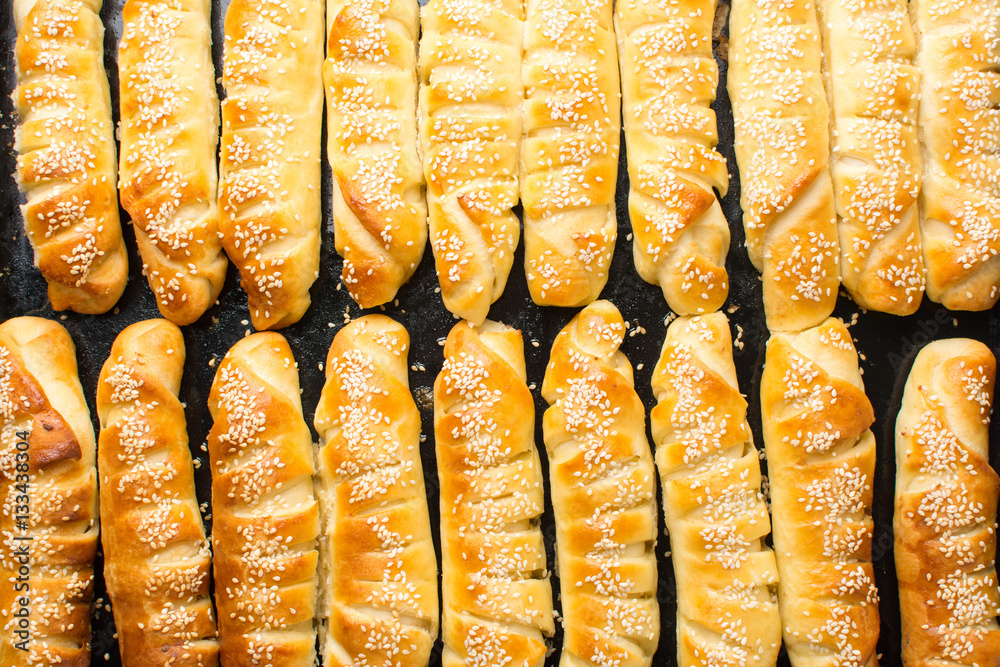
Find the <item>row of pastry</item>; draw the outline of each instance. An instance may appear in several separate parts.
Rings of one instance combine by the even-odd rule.
[[[1000,298],[1000,167],[998,160],[1000,73],[1000,4],[991,0],[973,2],[884,0],[876,2],[736,0],[731,10],[728,86],[734,112],[736,157],[740,167],[744,221],[750,258],[763,274],[765,307],[769,329],[790,332],[816,325],[833,311],[840,281],[861,307],[902,315],[916,311],[923,294],[953,310],[987,310]]]
[[[875,665],[880,620],[873,566],[872,513],[876,445],[855,349],[844,324],[834,318],[797,334],[775,334],[768,345],[761,384],[761,408],[770,483],[770,507],[762,490],[761,467],[736,377],[729,324],[721,313],[679,318],[669,328],[651,383],[658,403],[649,413],[655,449],[646,441],[646,413],[623,352],[624,322],[612,303],[600,300],[581,311],[555,338],[540,392],[549,406],[542,418],[555,528],[556,563],[548,563],[541,525],[546,487],[534,439],[535,417],[520,332],[493,321],[457,323],[446,340],[442,370],[434,385],[434,438],[440,523],[442,665],[543,665],[555,627],[550,569],[558,573],[563,633],[561,665],[650,666],[660,635],[656,479],[658,471],[677,589],[677,664],[775,665],[782,639],[792,664]],[[0,325],[2,556],[0,596],[2,664],[88,664],[94,554],[101,534],[105,577],[124,665],[314,665],[318,644],[324,665],[427,665],[439,630],[438,570],[421,461],[420,416],[408,387],[408,332],[388,317],[375,314],[349,323],[332,340],[314,422],[321,443],[317,453],[303,415],[296,362],[283,336],[264,332],[243,338],[223,357],[210,391],[211,549],[196,496],[183,407],[178,398],[186,351],[179,328],[163,319],[138,322],[119,334],[100,376],[96,400],[101,429],[96,446],[70,337],[60,324],[22,317]],[[933,342],[920,352],[911,368],[896,426],[895,558],[901,608],[904,664],[993,664],[1000,653],[1000,596],[994,562],[998,478],[986,459],[996,360],[981,342],[954,339]],[[208,580],[214,563],[214,610]]]
[[[319,264],[321,126],[325,91],[335,244],[343,259],[342,280],[363,308],[388,303],[416,269],[430,237],[444,304],[459,316],[481,324],[506,285],[522,229],[513,207],[523,206],[526,277],[531,297],[539,305],[582,306],[597,299],[605,285],[617,234],[615,207],[621,118],[628,148],[629,204],[635,265],[642,278],[660,285],[672,310],[683,315],[716,311],[727,298],[729,229],[717,197],[729,187],[713,109],[719,73],[712,51],[715,3],[546,0],[431,0],[420,10],[415,0],[329,0],[324,61],[324,9],[320,0],[236,0],[226,9],[220,159],[216,168],[218,112],[211,52],[209,0],[134,0],[125,4],[119,54],[121,149],[117,188],[111,113],[104,67],[100,0],[18,0],[19,179],[27,197],[24,219],[55,308],[101,313],[115,304],[128,274],[115,205],[118,196],[132,219],[146,274],[164,316],[182,325],[196,319],[216,301],[230,258],[238,268],[256,329],[280,328],[302,317]],[[1000,128],[997,0],[929,1],[916,6],[912,26],[906,2],[862,3],[739,0],[732,7],[729,73],[748,252],[764,277],[764,302],[771,330],[794,331],[816,325],[831,313],[841,280],[860,306],[900,314],[913,313],[925,293],[952,309],[986,310],[1000,297]]]

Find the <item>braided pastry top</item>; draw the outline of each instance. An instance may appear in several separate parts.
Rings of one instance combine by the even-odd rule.
[[[649,667],[660,636],[659,605],[656,596],[658,577],[654,549],[657,532],[657,515],[654,460],[645,435],[645,410],[634,388],[631,364],[619,350],[626,330],[619,312],[609,301],[597,301],[583,309],[555,338],[541,393],[549,404],[543,422],[557,532],[558,573],[560,579],[564,636],[561,667],[575,667],[582,664],[604,667]]]
[[[405,329],[387,316],[373,315],[354,320],[337,333],[326,360],[326,382],[313,421],[323,443],[319,459],[323,521],[325,627],[321,639],[326,666],[383,665],[391,667],[426,667],[438,632],[437,562],[431,535],[420,450],[420,416],[409,390],[407,359],[410,339]]]
[[[15,44],[18,82],[13,98],[20,123],[16,130],[15,145],[18,152],[17,181],[27,200],[22,209],[26,233],[33,246],[35,263],[48,283],[49,299],[54,310],[68,309],[87,314],[104,313],[115,305],[127,284],[128,262],[119,219],[114,136],[108,81],[104,66],[104,27],[99,14],[102,0],[14,0],[13,6],[18,35]]]
[[[319,518],[313,487],[314,458],[311,436],[302,414],[297,367],[286,340],[276,333],[258,333],[239,340],[222,360],[211,388],[208,407],[215,421],[207,439],[212,470],[213,525],[212,539],[215,562],[215,589],[222,664],[238,667],[312,667],[315,661],[317,577]]]
[[[997,515],[1000,479],[989,464],[989,426],[996,370],[996,359],[985,345],[967,338],[933,341],[919,352],[907,380],[896,425],[896,486],[894,528],[896,573],[899,584],[903,663],[908,667],[928,667],[946,664],[989,666],[1000,665],[1000,591],[995,564]]]

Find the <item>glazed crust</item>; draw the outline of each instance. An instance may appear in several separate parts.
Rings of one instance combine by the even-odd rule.
[[[874,410],[864,392],[856,352],[850,334],[840,319],[830,318],[819,326],[794,334],[776,334],[769,340],[761,383],[761,412],[770,486],[773,540],[779,575],[779,602],[786,649],[793,667],[814,667],[847,663],[868,667],[877,666],[876,644],[881,630],[872,559],[872,508],[876,447],[870,427],[874,421]]]
[[[657,535],[657,514],[654,461],[645,434],[645,411],[634,388],[631,364],[618,349],[626,332],[619,310],[603,299],[584,308],[555,338],[541,391],[549,407],[544,414],[543,429],[549,460],[550,487],[556,524],[556,541],[564,633],[560,667],[615,664],[624,667],[649,667],[659,639],[660,623],[656,594],[658,578],[654,548]]]
[[[13,7],[18,34],[15,47],[18,82],[13,98],[20,123],[15,131],[15,146],[18,152],[17,182],[27,201],[21,208],[27,235],[34,249],[34,260],[48,284],[48,293],[53,309],[92,314],[106,313],[117,302],[127,284],[128,262],[119,220],[114,135],[108,80],[104,65],[104,26],[99,16],[102,0],[14,0]]]
[[[102,424],[97,453],[101,480],[101,515],[105,581],[113,610],[122,663],[131,667],[208,667],[220,664],[217,631],[209,590],[211,558],[197,499],[183,406],[178,398],[185,357],[184,338],[176,325],[164,320],[147,320],[127,327],[116,339],[97,383],[97,409]]]
[[[663,503],[677,588],[677,625],[678,666],[725,664],[765,667],[776,664],[782,634],[776,595],[778,574],[773,551],[763,543],[770,532],[770,520],[761,490],[761,474],[759,458],[746,417],[747,404],[738,387],[728,321],[722,313],[680,318],[671,323],[651,383],[658,403],[649,414],[663,492]]]
[[[323,90],[324,0],[232,0],[225,16],[225,51],[223,81],[227,96],[222,105],[222,137],[220,153],[219,225],[223,246],[240,273],[241,284],[248,296],[251,319],[256,330],[284,328],[300,320],[310,305],[309,289],[318,275],[321,225],[320,172]]]
[[[253,667],[263,654],[282,667],[313,667],[315,660],[319,515],[313,489],[314,457],[311,436],[302,414],[297,366],[285,338],[275,333],[257,333],[239,340],[229,351],[218,368],[209,398],[209,407],[214,423],[207,439],[212,471],[213,525],[212,534],[221,662],[228,667]]]
[[[534,438],[534,401],[527,387],[523,343],[520,332],[490,320],[477,327],[466,321],[456,325],[448,336],[444,351],[445,362],[434,386],[435,437],[440,485],[443,614],[442,618],[443,666],[510,665],[541,667],[549,650],[544,639],[554,632],[551,584],[548,576],[544,540],[538,521],[544,507],[543,479]]]
[[[132,218],[145,273],[162,315],[179,326],[193,323],[214,303],[222,288],[228,264],[219,239],[218,224],[216,147],[218,142],[218,102],[211,52],[211,0],[128,0],[122,10],[124,29],[119,45],[119,68],[121,123],[120,185],[122,205]]]
[[[408,386],[409,336],[403,327],[386,316],[370,315],[353,321],[337,333],[325,362],[326,380],[314,420],[322,445],[319,458],[320,498],[325,533],[322,537],[325,626],[321,636],[324,666],[349,667],[356,665],[389,665],[395,667],[426,667],[438,633],[437,562],[433,544],[420,453],[420,416]]]
[[[99,538],[98,494],[93,426],[78,377],[74,343],[62,325],[41,318],[19,317],[0,324],[0,415],[4,421],[0,437],[0,490],[4,511],[0,513],[0,534],[3,540],[0,555],[0,576],[4,582],[24,581],[23,565],[27,570],[27,589],[19,591],[15,585],[0,586],[0,615],[5,629],[0,644],[0,664],[11,667],[58,664],[64,667],[85,667],[90,664],[91,614],[93,595],[93,566]],[[24,629],[15,613],[28,606],[30,624],[24,637],[15,633]],[[17,599],[26,596],[27,606]]]
[[[809,0],[794,0],[779,6],[754,0],[734,0],[731,11],[728,86],[735,120],[735,152],[741,175],[741,200],[749,257],[763,276],[763,299],[768,328],[772,331],[798,331],[821,323],[834,309],[839,287],[839,245],[829,161],[829,113],[821,72],[822,50],[814,3]]]
[[[486,319],[490,306],[504,292],[520,234],[520,223],[511,209],[519,202],[517,158],[520,150],[522,106],[521,64],[523,0],[430,0],[421,10],[420,69],[420,131],[427,190],[429,232],[443,301],[449,311],[478,325]]]
[[[984,344],[966,338],[932,341],[917,356],[907,380],[896,425],[896,484],[894,525],[896,574],[899,585],[903,662],[906,667],[933,667],[944,664],[995,667],[1000,664],[1000,630],[996,618],[1000,611],[1000,592],[995,565],[996,547],[996,516],[1000,479],[988,463],[989,437],[988,432],[996,370],[995,357]]]
[[[917,0],[910,6],[920,47],[917,64],[922,76],[919,122],[924,156],[924,170],[920,212],[928,297],[952,310],[987,310],[997,303],[1000,293],[1000,155],[997,147],[1000,142],[1000,71],[1000,1],[982,0],[961,3],[938,0]]]
[[[587,305],[598,298],[606,283],[617,234],[614,199],[618,166],[621,100],[611,0],[526,0],[523,81],[525,91],[523,141],[521,156],[521,197],[524,210],[526,278],[531,296],[535,304],[571,307]]]
[[[916,49],[906,0],[883,0],[877,4],[820,0],[818,7],[826,55],[825,66],[832,117],[832,170],[840,240],[842,282],[857,304],[864,308],[900,315],[910,315],[920,306],[925,284],[917,202],[920,189],[921,163],[917,123],[920,75],[914,64]]]
[[[715,2],[621,0],[616,3],[616,26],[622,85],[622,103],[630,182],[629,209],[633,238],[633,258],[638,273],[646,282],[659,285],[671,310],[683,316],[717,311],[727,299],[729,283],[725,263],[730,243],[729,227],[715,192],[724,197],[729,185],[726,161],[715,149],[718,139],[715,114],[710,105],[715,101],[719,73],[712,47]]]
[[[365,309],[392,301],[400,287],[412,276],[424,253],[427,239],[427,212],[424,195],[424,177],[417,149],[416,88],[416,47],[419,28],[419,8],[416,0],[327,0],[328,40],[324,74],[327,102],[328,155],[334,171],[333,219],[336,250],[343,258],[342,279],[353,299]]]

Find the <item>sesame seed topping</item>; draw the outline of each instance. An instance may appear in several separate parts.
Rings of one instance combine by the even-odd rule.
[[[919,122],[923,133],[925,206],[923,231],[926,256],[936,258],[927,264],[929,297],[955,308],[987,308],[997,301],[998,291],[988,279],[989,289],[970,289],[967,285],[978,275],[992,275],[992,260],[1000,250],[1000,172],[994,167],[1000,144],[1000,112],[995,105],[996,89],[1000,82],[1000,26],[1000,8],[996,3],[959,0],[935,0],[922,5],[914,14],[915,26],[920,34],[921,50],[917,58],[922,75],[920,89],[921,98]],[[954,198],[931,197],[929,193],[958,192]]]
[[[670,326],[659,361],[653,373],[652,386],[658,402],[650,417],[657,449],[656,458],[663,485],[667,527],[672,536],[698,535],[686,548],[680,540],[673,547],[689,549],[693,560],[678,558],[673,561],[677,582],[688,580],[691,567],[716,569],[719,582],[731,579],[739,583],[716,587],[713,592],[726,606],[725,616],[736,616],[751,611],[771,617],[777,627],[773,553],[760,540],[768,533],[767,510],[760,486],[760,464],[746,420],[746,402],[731,381],[735,379],[731,340],[725,316],[717,314],[676,319]],[[682,632],[696,644],[698,654],[711,658],[709,664],[723,665],[773,661],[781,638],[761,631],[768,626],[751,626],[718,618],[724,613],[686,615],[682,611],[676,620]],[[716,638],[694,629],[700,626],[718,631]],[[681,584],[678,596],[692,595]],[[686,509],[694,501],[695,510]]]
[[[655,572],[655,469],[645,434],[643,409],[632,385],[631,371],[621,372],[629,363],[617,349],[624,337],[625,324],[610,302],[598,301],[584,309],[556,336],[542,388],[543,396],[550,406],[544,421],[561,572],[577,572],[577,581],[561,579],[565,638],[563,651],[583,661],[607,667],[621,665],[643,646],[656,645],[660,625],[653,618],[655,573],[650,584],[630,573]],[[620,528],[636,523],[650,525],[653,530]]]
[[[242,0],[226,14],[233,16],[226,35],[223,80],[227,98],[222,104],[222,137],[220,150],[219,227],[222,244],[240,269],[241,283],[248,296],[252,321],[258,330],[296,320],[309,302],[303,295],[318,273],[318,238],[320,230],[319,144],[323,90],[321,77],[323,21],[322,4],[300,0],[264,0],[252,3]],[[286,93],[295,90],[296,99]],[[311,91],[304,98],[300,91]]]
[[[55,308],[110,309],[124,282],[125,267],[102,270],[113,256],[118,263],[123,254],[117,207],[105,205],[116,200],[113,127],[103,60],[102,25],[92,5],[75,0],[60,2],[32,3],[23,19],[15,46],[18,81],[14,96],[19,126],[17,144],[17,182],[27,201],[22,208],[26,234],[34,248],[36,262],[46,279],[63,292]]]
[[[28,632],[24,664],[56,664],[59,660],[74,659],[87,651],[90,639],[89,612],[93,586],[92,563],[67,557],[68,551],[96,550],[98,517],[92,514],[97,492],[92,434],[78,436],[50,402],[47,389],[74,393],[69,401],[84,400],[69,378],[42,385],[32,374],[18,344],[4,333],[0,336],[0,511],[0,571],[12,581],[19,576],[27,588],[3,587],[0,591],[3,622],[8,630],[17,625],[14,613],[27,607],[30,611],[26,626],[18,626]],[[47,339],[47,352],[55,363],[65,368],[68,338],[56,337],[51,329],[29,344]],[[12,651],[16,635],[5,637],[4,644]],[[7,321],[6,327],[18,327],[17,319]],[[28,597],[27,606],[18,597]],[[24,565],[30,565],[25,576]]]
[[[761,395],[773,522],[787,528],[775,533],[774,540],[782,599],[797,607],[800,599],[812,601],[812,611],[782,616],[786,636],[804,654],[825,655],[832,652],[838,664],[862,667],[873,659],[877,634],[857,629],[878,626],[878,597],[871,560],[872,526],[872,481],[875,470],[875,441],[869,428],[875,416],[859,380],[858,357],[844,323],[832,317],[820,326],[799,333],[772,337],[767,350]]]
[[[430,236],[443,301],[450,311],[477,323],[485,320],[490,304],[502,294],[521,228],[511,209],[518,201],[518,153],[522,99],[520,15],[511,15],[505,4],[484,0],[431,0],[421,9],[420,70],[422,105],[423,164],[427,185]]]
[[[712,17],[685,12],[675,0],[656,3],[622,0],[615,7],[622,44],[620,51],[624,120],[630,169],[634,173],[629,196],[637,268],[643,278],[662,286],[672,308],[685,314],[718,310],[728,293],[725,265],[728,243],[681,242],[681,236],[726,236],[728,227],[712,188],[724,193],[729,185],[725,160],[714,148],[717,141],[715,123],[708,107],[718,83],[718,71],[712,51]]]
[[[297,367],[285,340],[276,334],[257,334],[241,339],[221,361],[208,402],[215,421],[208,440],[212,468],[214,521],[215,591],[220,635],[254,645],[263,665],[277,666],[268,656],[291,634],[301,634],[298,624],[311,624],[315,612],[312,592],[303,597],[302,590],[313,586],[318,520],[312,479],[314,455],[308,430],[302,418],[298,392],[287,395],[278,387],[297,386]],[[294,650],[303,659],[313,654],[313,640]]]
[[[443,566],[446,582],[453,576],[457,584],[447,593],[443,619],[446,640],[456,631],[462,644],[448,644],[445,651],[455,651],[467,665],[495,665],[520,664],[546,652],[543,636],[553,632],[551,593],[538,518],[543,510],[542,480],[533,438],[534,420],[533,401],[522,376],[508,360],[523,367],[523,345],[519,332],[488,322],[489,336],[463,322],[454,327],[445,346],[445,362],[435,384],[436,446],[441,478]]]
[[[523,154],[524,178],[521,189],[525,226],[533,231],[525,235],[526,273],[532,297],[537,303],[571,306],[595,300],[606,282],[617,233],[614,208],[614,186],[616,181],[620,128],[620,99],[611,1],[605,0],[583,3],[567,0],[540,0],[525,19],[526,54],[523,75],[525,102]]]

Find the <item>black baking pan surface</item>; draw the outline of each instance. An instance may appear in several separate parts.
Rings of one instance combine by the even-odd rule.
[[[1000,323],[996,309],[982,313],[952,313],[925,299],[917,314],[904,318],[862,311],[842,292],[835,314],[851,325],[868,394],[878,416],[872,429],[879,444],[874,506],[875,529],[873,555],[881,602],[882,631],[879,646],[883,666],[901,665],[899,612],[892,552],[892,518],[894,466],[894,423],[907,373],[917,350],[933,339],[962,336],[980,339],[996,352],[1000,343]],[[144,277],[126,213],[121,213],[131,267],[129,285],[115,310],[104,316],[54,312],[47,302],[45,282],[32,263],[32,251],[23,231],[14,171],[16,162],[12,146],[15,121],[10,95],[14,87],[13,44],[15,37],[10,0],[0,2],[1,67],[4,87],[0,99],[0,319],[33,314],[65,324],[76,344],[82,383],[93,415],[97,377],[117,334],[131,323],[160,315]],[[762,447],[758,393],[767,334],[763,313],[761,283],[746,254],[739,202],[740,186],[733,150],[733,120],[726,88],[726,24],[728,4],[719,7],[721,31],[715,41],[721,81],[716,105],[721,153],[728,159],[731,185],[722,205],[733,233],[728,265],[731,287],[726,307],[736,342],[735,357],[741,388],[749,402],[749,418],[758,447]],[[429,246],[414,278],[383,311],[406,326],[412,338],[410,383],[423,419],[423,461],[434,539],[439,554],[437,477],[433,436],[432,385],[442,365],[442,343],[456,319],[442,307]],[[206,403],[216,365],[232,344],[252,331],[245,295],[240,288],[233,266],[218,304],[198,322],[184,328],[188,358],[182,387],[200,502],[210,502],[210,476],[205,441],[211,422]],[[628,181],[623,137],[617,193],[619,232],[608,285],[601,297],[612,300],[630,325],[622,349],[634,365],[637,390],[648,411],[656,404],[649,384],[670,315],[659,288],[644,283],[634,270],[627,207]],[[324,159],[323,197],[326,217],[320,275],[312,289],[312,307],[299,323],[281,331],[288,339],[299,365],[304,409],[309,426],[325,379],[321,366],[332,338],[347,320],[364,314],[340,283],[341,260],[333,250],[330,170]],[[536,405],[536,441],[541,448],[541,414],[546,406],[539,392],[552,339],[577,311],[534,306],[528,295],[523,269],[523,250],[519,250],[506,292],[491,310],[490,317],[523,330],[528,375]],[[660,576],[661,641],[653,664],[663,667],[676,665],[675,584],[662,517],[657,551]],[[106,599],[100,554],[95,567],[97,603],[93,611],[92,664],[121,666],[112,615]],[[104,9],[106,61],[117,122],[117,38],[121,31],[121,0],[107,0]],[[214,1],[215,72],[221,72],[222,21],[227,1]],[[542,520],[550,566],[555,563],[555,528],[550,503]],[[998,468],[999,418],[991,425],[991,463]],[[557,632],[547,664],[558,665],[561,637]],[[440,640],[430,664],[440,666]],[[559,606],[557,573],[553,573],[554,598]],[[789,665],[783,651],[778,664]]]

